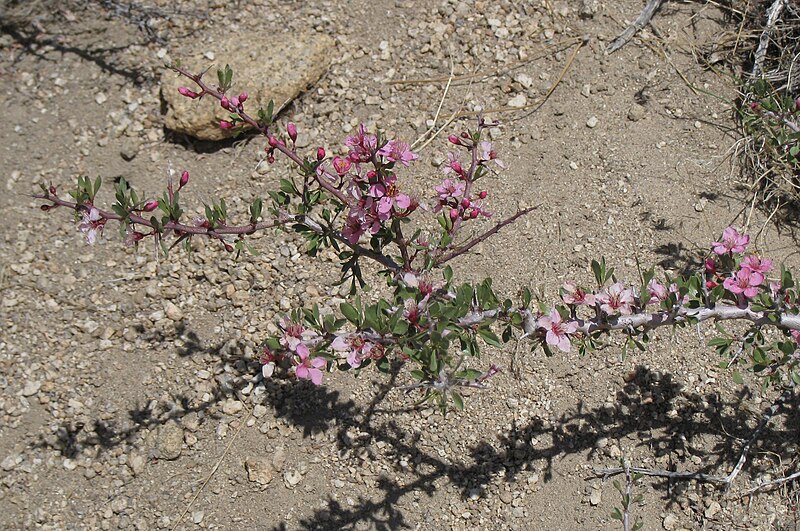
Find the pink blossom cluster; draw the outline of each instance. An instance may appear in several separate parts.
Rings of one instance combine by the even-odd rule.
[[[331,344],[331,348],[337,351],[346,353],[346,362],[353,368],[359,368],[364,361],[368,359],[377,360],[383,358],[385,353],[383,345],[365,339],[362,334],[354,333],[338,334]]]
[[[477,218],[478,216],[491,217],[492,213],[482,208],[481,203],[488,195],[487,191],[481,191],[476,194],[471,190],[471,171],[464,168],[459,160],[457,153],[449,152],[446,161],[442,167],[442,171],[447,177],[441,184],[435,187],[437,194],[437,203],[434,208],[434,212],[445,211],[453,222],[459,219],[464,221]],[[499,159],[490,142],[482,141],[477,152],[477,165],[484,167],[491,161],[501,168],[505,167],[503,162]],[[449,138],[450,143],[472,149],[472,145],[468,141],[452,134]]]
[[[368,133],[362,123],[355,134],[347,137],[346,146],[350,149],[346,158],[335,156],[331,162],[335,173],[341,178],[349,177],[350,181],[347,190],[351,203],[342,231],[342,236],[354,246],[364,234],[374,235],[380,230],[384,223],[395,217],[406,217],[419,206],[418,201],[402,191],[396,175],[390,171],[390,165],[397,163],[407,166],[419,156],[410,150],[409,144],[397,140],[391,140],[379,149],[377,136]],[[373,169],[366,169],[367,164],[371,165]]]
[[[712,289],[718,285],[720,280],[725,288],[732,293],[748,299],[756,297],[760,288],[765,281],[766,275],[773,267],[772,261],[768,259],[762,259],[756,255],[746,255],[740,260],[738,270],[731,275],[723,278],[717,273],[717,264],[713,258],[706,259],[706,271],[715,277],[706,283],[708,288]],[[712,243],[714,253],[720,256],[732,256],[744,253],[750,240],[749,235],[742,235],[734,227],[727,227],[724,231],[721,241]],[[771,283],[772,292],[778,291],[779,286]]]
[[[301,324],[285,318],[280,323],[283,332],[279,340],[280,345],[284,350],[277,353],[265,348],[260,359],[262,366],[262,375],[266,378],[272,377],[278,362],[287,359],[291,361],[294,373],[297,378],[309,380],[315,385],[321,385],[323,374],[327,367],[327,362],[324,357],[312,355],[311,349],[320,339],[319,334],[312,330],[308,329]]]

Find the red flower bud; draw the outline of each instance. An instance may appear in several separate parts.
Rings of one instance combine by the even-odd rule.
[[[481,191],[478,195],[480,199],[484,199],[488,196],[488,192],[486,191]]]
[[[269,136],[268,141],[269,146],[272,148],[274,148],[278,146],[278,142],[277,138],[273,136]]]
[[[459,135],[463,138],[468,140],[469,136],[468,132],[464,131]]]
[[[290,122],[287,125],[287,132],[289,136],[293,143],[296,142],[297,136],[297,131],[296,126],[294,123]]]
[[[229,244],[225,242],[224,241],[224,246],[226,251],[229,252],[229,253],[234,251],[234,247]]]
[[[220,100],[220,104],[223,108],[228,109],[229,109],[230,105],[229,99],[228,99],[226,95],[225,97],[224,94]]]
[[[718,286],[718,283],[717,283],[713,281],[707,281],[706,284],[707,289],[711,290]]]
[[[459,217],[459,212],[457,208],[452,208],[450,212],[450,219],[453,221]]]
[[[237,108],[240,106],[240,102],[238,98],[238,97],[233,96],[229,101],[230,105],[233,107]]]
[[[451,135],[448,137],[448,141],[453,144],[456,145],[461,145],[460,139],[455,135]]]
[[[194,99],[198,97],[200,95],[199,94],[195,92],[184,86],[182,86],[178,88],[178,92],[183,96]]]
[[[451,169],[457,173],[459,174],[463,174],[463,170],[462,167],[458,161],[453,161],[451,164]]]
[[[466,209],[467,208],[470,206],[471,202],[469,199],[465,198],[461,200],[461,206]]]
[[[51,205],[41,205],[40,208],[41,210],[46,212],[50,210],[50,209],[54,207]]]
[[[152,200],[150,201],[149,201],[144,205],[143,210],[147,212],[151,212],[157,208],[158,204],[157,200]]]
[[[711,258],[707,258],[705,262],[705,266],[706,270],[707,271],[711,273],[716,273],[716,265],[715,261]]]
[[[480,212],[479,209],[475,209],[473,208],[470,212],[470,217],[473,219],[477,218]]]
[[[321,147],[317,148],[316,156],[318,161],[320,161],[324,159],[326,155],[325,149]]]
[[[240,103],[244,103],[248,98],[248,94],[247,92],[243,92],[239,94],[238,99]]]
[[[188,183],[189,179],[189,172],[184,170],[181,175],[179,183],[179,189],[183,187]]]
[[[57,191],[55,186],[51,185],[48,190],[51,195],[57,195]]]
[[[232,122],[224,120],[220,120],[219,125],[220,129],[226,130],[231,129],[235,126]]]

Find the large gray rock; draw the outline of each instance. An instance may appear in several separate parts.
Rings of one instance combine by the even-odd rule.
[[[334,41],[329,36],[314,33],[304,34],[289,33],[277,35],[254,32],[230,32],[228,36],[205,45],[202,50],[192,57],[181,57],[182,66],[195,73],[214,65],[202,79],[216,89],[217,81],[216,70],[229,64],[233,70],[233,87],[229,92],[229,96],[235,96],[244,91],[248,92],[249,98],[245,105],[245,111],[255,118],[259,107],[266,109],[270,98],[274,101],[275,114],[321,77],[330,66]],[[200,100],[194,100],[181,96],[177,88],[184,85],[195,91],[195,83],[168,69],[162,78],[161,91],[167,108],[165,124],[168,129],[184,133],[202,140],[220,140],[234,136],[232,132],[223,130],[218,127],[219,120],[228,119],[229,113],[221,108],[217,100],[206,96]],[[213,52],[214,62],[202,56],[209,52]]]

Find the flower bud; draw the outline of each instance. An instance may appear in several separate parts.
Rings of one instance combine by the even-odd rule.
[[[480,199],[484,199],[488,196],[488,192],[486,191],[481,191],[478,195]]]
[[[711,290],[718,286],[718,283],[717,283],[713,281],[707,281],[706,284],[707,289]]]
[[[463,174],[463,170],[462,167],[458,161],[453,161],[450,166],[453,171],[459,174]]]
[[[448,141],[453,144],[456,145],[461,145],[461,142],[459,138],[455,135],[451,135],[449,136],[448,137]]]
[[[189,172],[185,170],[184,170],[181,175],[179,183],[179,189],[183,187],[188,183],[189,179]]]
[[[226,130],[231,129],[235,126],[232,122],[224,120],[219,120],[219,125],[220,129]]]
[[[234,251],[234,247],[229,244],[225,242],[224,245],[226,251],[230,253]]]
[[[268,143],[271,148],[275,148],[278,146],[278,142],[277,138],[273,136],[269,136],[268,141]]]
[[[158,201],[156,200],[151,200],[144,204],[143,210],[146,212],[151,212],[157,208],[158,206]]]
[[[249,97],[247,92],[243,92],[239,94],[238,99],[241,104],[243,104],[248,98]]]
[[[454,221],[459,217],[459,212],[457,208],[452,208],[450,211],[450,218],[453,222]]]
[[[716,273],[716,264],[714,260],[710,258],[709,258],[705,260],[705,270],[711,273]]]
[[[46,212],[50,210],[50,209],[54,207],[51,205],[41,205],[40,208],[41,210]]]
[[[229,109],[230,105],[230,104],[229,100],[226,95],[225,97],[224,94],[220,100],[220,103],[221,107],[225,108],[226,110]]]
[[[51,195],[57,195],[57,191],[55,186],[51,185],[48,190]]]
[[[289,136],[293,143],[296,142],[297,136],[297,131],[296,126],[294,123],[290,122],[287,125],[287,132]]]
[[[325,149],[322,147],[318,147],[316,153],[317,160],[320,161],[324,159],[326,155]]]
[[[469,136],[468,132],[464,131],[459,135],[463,138],[468,140]]]
[[[471,203],[471,202],[469,199],[465,198],[461,200],[461,206],[465,209],[469,207]]]
[[[477,209],[473,208],[470,212],[470,218],[474,219],[477,218],[480,212],[479,209]]]
[[[230,105],[235,108],[237,108],[240,106],[240,102],[238,98],[238,97],[233,96],[229,101]]]
[[[182,96],[194,99],[194,98],[198,98],[199,94],[195,92],[184,86],[178,87],[178,91]]]

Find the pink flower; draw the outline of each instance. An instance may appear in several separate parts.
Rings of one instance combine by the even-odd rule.
[[[618,312],[623,315],[628,315],[632,313],[632,308],[631,306],[634,302],[633,291],[625,288],[622,283],[615,283],[608,287],[607,289],[596,295],[596,301],[601,304],[601,310],[610,315]]]
[[[96,243],[98,236],[102,235],[103,228],[106,221],[101,215],[98,209],[92,206],[87,210],[82,210],[81,213],[83,219],[79,226],[80,231],[84,233],[88,243],[92,245]]]
[[[748,269],[743,268],[736,272],[735,276],[726,278],[723,283],[724,287],[734,294],[742,294],[747,298],[752,298],[756,296],[758,292],[758,287],[764,280],[764,275],[758,272],[753,272]]]
[[[351,136],[348,136],[345,143],[350,148],[349,155],[350,160],[354,162],[365,162],[370,161],[377,147],[377,137],[366,133],[365,125],[360,124],[356,134]]]
[[[338,156],[335,156],[332,161],[333,168],[340,177],[348,173],[352,165],[351,161],[349,159]]]
[[[399,187],[395,183],[397,178],[393,175],[388,175],[383,184],[379,183],[371,186],[369,192],[371,196],[379,199],[378,212],[387,217],[395,206],[400,209],[407,209],[411,204],[411,200],[408,195],[400,193]]]
[[[311,380],[314,385],[320,385],[322,381],[322,371],[321,369],[327,365],[326,360],[321,357],[310,358],[308,351],[304,352],[298,352],[299,360],[295,359],[295,373],[298,378]]]
[[[723,255],[729,252],[732,253],[739,253],[744,252],[745,248],[748,244],[750,239],[749,235],[741,235],[734,227],[727,227],[723,232],[722,242],[712,242],[713,248],[713,252],[719,255]]]
[[[450,179],[445,179],[441,185],[434,187],[439,196],[440,201],[446,201],[452,198],[457,198],[463,195],[465,188],[465,183],[461,181],[454,181]]]
[[[262,374],[264,378],[270,378],[274,373],[276,365],[277,356],[270,351],[269,349],[265,348],[260,358],[260,362],[262,365]]]
[[[281,345],[289,350],[302,356],[304,353],[307,357],[310,352],[309,348],[306,342],[315,338],[316,333],[310,330],[306,330],[301,324],[292,322],[285,318],[281,321],[281,327],[285,330],[281,339],[279,340]]]
[[[741,269],[746,269],[750,271],[765,274],[771,270],[773,265],[772,261],[768,259],[762,259],[755,255],[748,255],[741,261],[740,265]]]
[[[347,352],[347,363],[353,368],[359,368],[364,360],[372,358],[378,359],[383,356],[383,348],[379,345],[377,345],[366,340],[359,334],[348,334],[344,335],[337,335],[330,345],[335,351]]]
[[[576,332],[578,324],[574,322],[564,323],[559,313],[556,309],[551,309],[549,316],[542,316],[537,321],[537,326],[546,329],[546,344],[557,346],[562,352],[569,352],[571,346],[568,334],[572,334]]]
[[[505,168],[505,165],[501,159],[497,159],[497,153],[492,148],[491,142],[486,141],[482,141],[480,145],[481,149],[481,153],[480,158],[484,161],[493,161],[501,168]]]
[[[383,147],[377,153],[392,162],[399,162],[404,166],[408,167],[410,162],[419,158],[419,156],[411,151],[409,146],[407,143],[394,139],[396,140],[391,140]]]
[[[568,304],[595,306],[595,297],[593,294],[585,292],[582,288],[578,287],[572,281],[568,281],[563,284],[562,288],[564,292],[561,296],[563,301]]]
[[[667,299],[668,295],[668,291],[666,287],[656,280],[651,278],[647,286],[647,291],[650,297],[646,304],[657,304]]]

